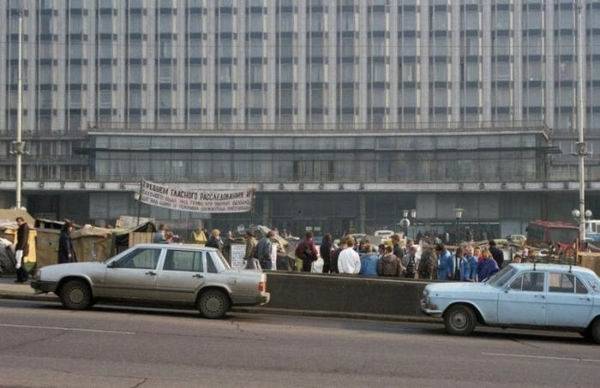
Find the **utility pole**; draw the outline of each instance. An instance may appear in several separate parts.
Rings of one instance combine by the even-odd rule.
[[[579,235],[580,247],[585,241],[586,236],[585,225],[585,158],[587,155],[587,150],[584,135],[584,128],[586,112],[585,97],[585,74],[584,72],[586,60],[585,47],[584,43],[586,34],[585,26],[583,22],[583,14],[585,10],[584,0],[578,0],[577,6],[578,16],[578,43],[577,47],[578,65],[578,97],[577,101],[578,109],[578,141],[576,145],[578,160],[579,188]]]
[[[22,34],[23,18],[22,11],[19,12],[18,27],[18,66],[17,107],[16,140],[14,143],[14,152],[16,156],[16,209],[22,209],[22,157],[24,153],[24,142],[22,142],[22,91],[23,87],[22,82],[22,63],[23,59],[22,52]]]

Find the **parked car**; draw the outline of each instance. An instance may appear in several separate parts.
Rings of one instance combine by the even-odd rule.
[[[31,285],[39,294],[52,292],[58,295],[64,307],[71,309],[85,309],[91,307],[96,301],[103,300],[108,301],[123,300],[143,304],[149,302],[171,305],[178,304],[197,307],[203,316],[209,318],[222,318],[233,305],[260,305],[268,303],[270,296],[266,291],[266,275],[255,271],[233,270],[217,249],[188,245],[142,244],[131,248],[104,262],[84,262],[46,266],[36,271]]]
[[[600,280],[594,272],[583,267],[548,264],[509,264],[488,281],[483,283],[433,283],[426,286],[421,303],[422,311],[429,315],[443,318],[446,330],[449,334],[460,335],[470,335],[478,324],[492,326],[511,327],[525,326],[549,329],[558,328],[578,331],[586,337],[600,344]]]

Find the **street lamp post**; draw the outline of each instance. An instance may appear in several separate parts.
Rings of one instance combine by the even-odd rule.
[[[416,224],[415,220],[416,222],[417,213],[416,209],[411,209],[410,214],[411,219],[415,222],[415,226]],[[416,236],[414,227],[413,229],[413,240],[414,240]]]
[[[22,13],[19,11],[18,26],[18,57],[17,76],[18,80],[17,89],[17,111],[16,134],[16,140],[14,143],[14,153],[16,156],[16,201],[15,205],[17,209],[22,209],[22,157],[24,153],[24,143],[22,140],[22,87],[23,89],[22,81],[22,30],[23,20]]]
[[[408,235],[408,228],[410,225],[410,220],[408,219],[409,215],[409,210],[405,210],[407,209],[403,210],[403,218],[402,223],[404,231],[404,238],[406,239]]]
[[[571,214],[575,221],[579,222],[583,217],[584,221],[584,238],[587,233],[586,228],[587,224],[587,220],[589,220],[592,218],[593,214],[591,210],[585,210],[582,215],[580,210],[576,208],[576,209],[572,210]],[[580,234],[579,243],[579,247],[581,248],[586,240],[581,240],[581,236]]]
[[[577,103],[578,111],[577,118],[578,136],[578,140],[576,144],[578,160],[579,196],[578,222],[579,226],[579,238],[580,244],[584,242],[586,238],[585,223],[585,158],[587,155],[587,149],[584,136],[585,112],[586,112],[585,97],[584,67],[585,65],[585,47],[584,42],[586,34],[586,30],[583,22],[584,2],[580,0],[577,1],[578,21],[578,39],[577,52],[578,72],[577,70],[578,99]]]
[[[397,224],[401,226],[404,233],[404,236],[407,240],[408,236],[408,228],[409,228],[411,224],[411,220],[415,221],[417,214],[416,209],[410,209],[412,210],[404,209],[403,212],[403,217],[399,224]]]
[[[456,228],[456,240],[458,244],[460,241],[459,225],[460,221],[461,220],[463,215],[464,209],[460,208],[455,208]]]

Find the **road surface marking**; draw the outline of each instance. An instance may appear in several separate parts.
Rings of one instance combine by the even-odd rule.
[[[20,324],[0,324],[0,327],[24,328],[33,329],[57,330],[66,331],[82,332],[97,333],[112,334],[131,335],[135,335],[135,332],[120,331],[102,330],[96,329],[74,328],[63,327],[47,326],[22,325]]]
[[[571,361],[582,362],[600,362],[600,359],[589,359],[569,357],[547,356],[536,355],[518,354],[496,353],[490,353],[482,352],[482,355],[487,356],[507,357],[522,358],[540,359],[549,360]]]

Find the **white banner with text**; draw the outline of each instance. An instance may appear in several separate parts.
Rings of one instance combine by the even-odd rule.
[[[175,210],[206,213],[236,213],[249,212],[252,208],[254,189],[238,190],[205,190],[185,189],[174,186],[143,181],[141,185],[141,190],[136,196],[137,199],[146,204]]]

